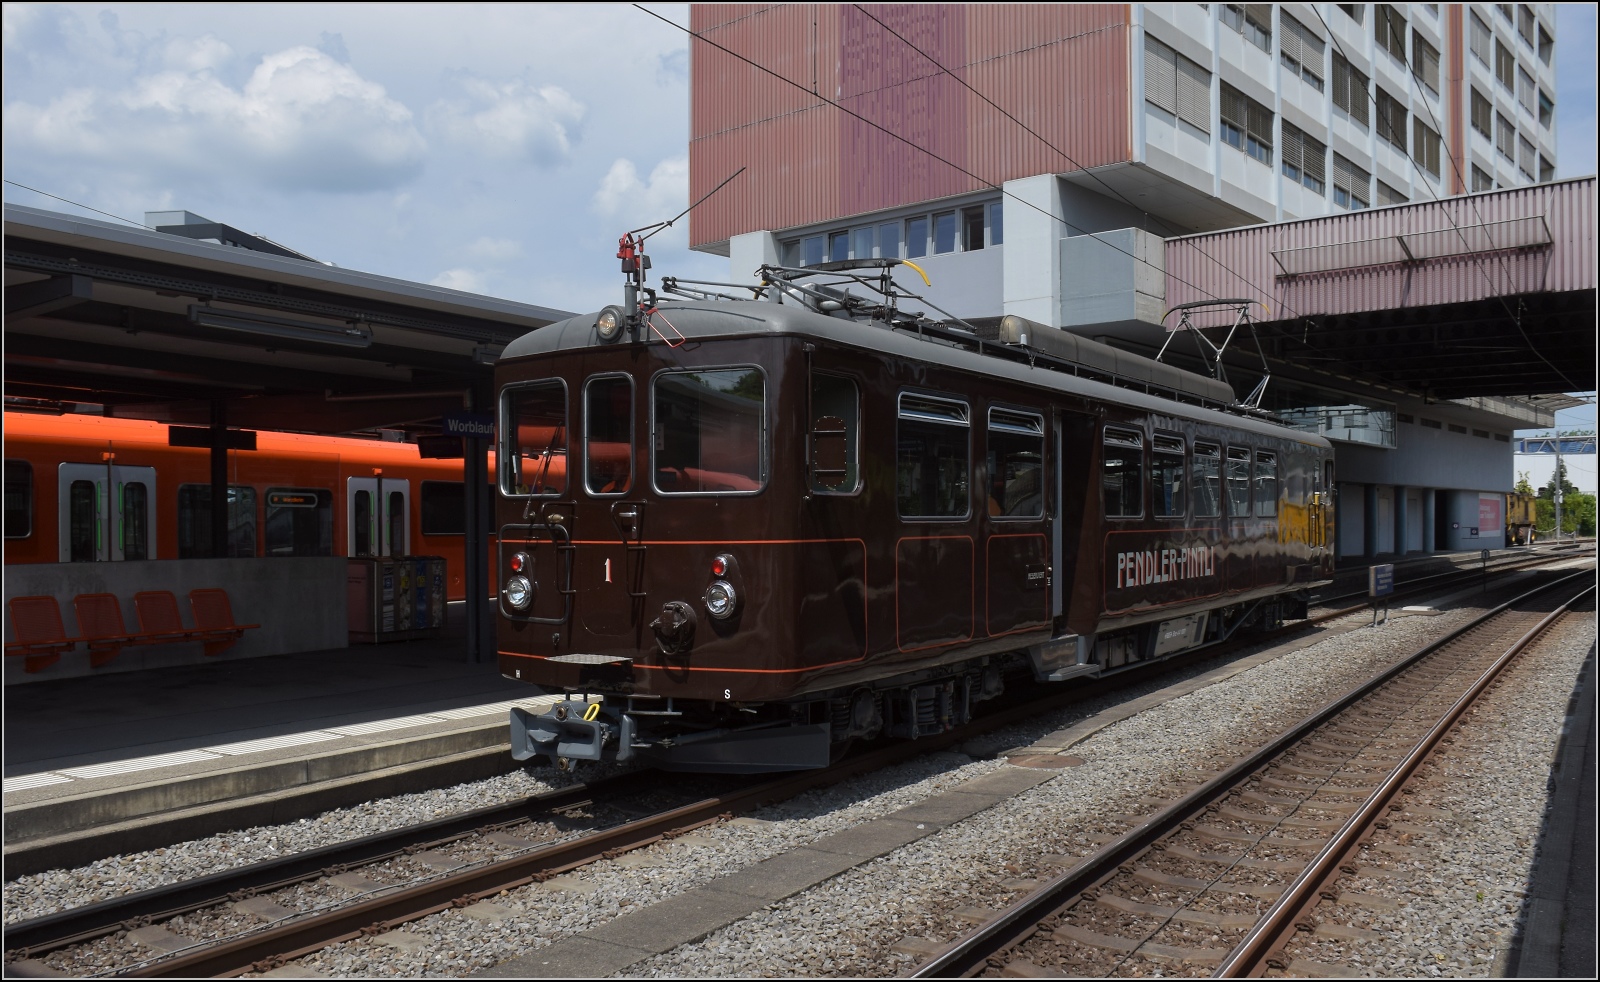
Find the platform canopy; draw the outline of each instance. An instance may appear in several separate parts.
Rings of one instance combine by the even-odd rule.
[[[5,206],[4,389],[8,407],[71,411],[80,406],[102,407],[105,415],[181,423],[210,424],[220,404],[230,427],[338,434],[392,427],[419,435],[438,432],[440,416],[470,408],[467,393],[477,391],[477,406],[488,407],[494,358],[510,340],[566,316],[568,312],[355,271],[315,261],[283,248],[275,253],[9,204]]]
[[[1168,239],[1166,253],[1168,307],[1219,297],[1246,297],[1259,302],[1259,323],[1277,358],[1321,372],[1369,380],[1438,400],[1480,397],[1535,397],[1596,388],[1596,322],[1595,177]]]

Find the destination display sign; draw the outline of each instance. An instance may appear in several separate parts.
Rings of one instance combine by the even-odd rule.
[[[315,508],[318,504],[318,494],[313,491],[302,492],[284,491],[274,491],[267,494],[267,506],[272,507],[305,508]]]

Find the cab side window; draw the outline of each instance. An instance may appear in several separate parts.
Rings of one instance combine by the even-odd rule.
[[[898,513],[903,519],[965,519],[970,512],[970,406],[963,400],[901,392],[897,423],[896,489]]]
[[[813,374],[811,380],[810,458],[808,462],[809,485],[811,492],[821,494],[852,494],[860,489],[859,457],[860,403],[857,385],[852,379],[819,372]]]

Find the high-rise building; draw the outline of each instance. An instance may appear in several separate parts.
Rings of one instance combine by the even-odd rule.
[[[1134,280],[1160,266],[1155,239],[1249,224],[1319,216],[1553,180],[1555,159],[1553,4],[1160,4],[1133,5],[695,5],[692,10],[691,200],[743,166],[746,172],[689,216],[692,247],[730,257],[734,277],[744,280],[763,261],[802,265],[835,259],[890,256],[915,260],[935,277],[930,299],[960,317],[1018,314],[1060,327],[1153,321],[1160,305],[1104,301],[1106,262],[1075,263],[1073,249],[1103,251],[1112,237]]]

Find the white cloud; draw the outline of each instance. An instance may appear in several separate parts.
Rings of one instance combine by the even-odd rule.
[[[534,86],[522,80],[495,82],[467,75],[457,77],[468,98],[436,102],[427,115],[431,130],[449,142],[504,160],[523,160],[542,167],[563,163],[571,156],[587,108],[564,89],[554,85]]]
[[[487,278],[480,272],[466,268],[453,268],[444,271],[429,281],[431,285],[472,293],[485,293],[487,288]]]
[[[314,48],[299,45],[264,57],[239,89],[219,79],[215,70],[232,57],[231,48],[214,37],[167,45],[164,61],[179,67],[140,76],[120,91],[90,88],[71,89],[42,106],[16,100],[4,106],[6,143],[38,154],[146,170],[163,182],[177,176],[230,182],[244,176],[264,186],[290,190],[357,191],[396,186],[419,173],[427,145],[413,124],[411,110],[386,95],[384,88]]]
[[[596,211],[608,217],[621,217],[635,226],[671,219],[688,205],[688,163],[686,155],[664,159],[653,168],[647,180],[641,180],[634,162],[626,158],[617,158],[593,195],[593,205]]]

